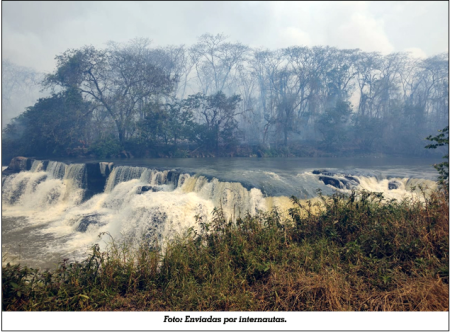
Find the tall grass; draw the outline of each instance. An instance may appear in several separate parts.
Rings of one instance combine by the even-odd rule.
[[[310,201],[302,203],[293,196],[294,208],[289,210],[289,217],[283,218],[277,210],[239,219],[235,222],[227,221],[221,209],[214,210],[212,221],[208,224],[199,218],[200,232],[191,229],[168,244],[165,252],[143,240],[139,247],[133,251],[128,243],[117,243],[112,239],[108,249],[102,253],[95,245],[86,261],[71,263],[64,261],[55,271],[41,271],[17,265],[8,265],[2,268],[3,310],[167,310],[190,311],[214,310],[243,311],[312,310],[316,311],[409,310],[448,311],[449,281],[448,263],[449,229],[448,191],[437,191],[421,200],[385,201],[380,193],[361,192],[345,195],[337,193],[314,204]]]

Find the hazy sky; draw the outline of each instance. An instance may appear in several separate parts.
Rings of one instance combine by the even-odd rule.
[[[192,45],[204,33],[223,33],[229,36],[231,41],[238,41],[251,46],[272,48],[271,49],[297,45],[313,46],[326,45],[342,48],[358,48],[364,51],[378,51],[385,54],[400,51],[410,51],[417,56],[429,56],[448,51],[448,2],[426,1],[414,2],[218,2],[2,2],[2,47],[3,57],[23,66],[46,72],[52,71],[55,65],[54,56],[70,48],[76,48],[89,44],[102,47],[110,40],[121,42],[137,37],[145,37],[151,39],[154,45],[162,46],[172,44]]]

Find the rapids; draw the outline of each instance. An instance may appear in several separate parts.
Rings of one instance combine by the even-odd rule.
[[[199,167],[194,164],[163,167],[156,162],[154,167],[136,162],[137,166],[100,163],[99,169],[106,178],[103,191],[92,196],[86,196],[88,175],[86,163],[67,163],[60,161],[50,161],[46,166],[42,161],[34,160],[30,170],[2,176],[2,249],[6,255],[3,262],[12,261],[36,267],[52,267],[63,258],[81,259],[91,245],[97,243],[104,249],[109,237],[99,237],[100,233],[107,232],[116,240],[137,241],[145,237],[163,247],[166,241],[190,228],[199,229],[198,217],[205,221],[210,221],[214,207],[222,207],[227,217],[234,220],[239,216],[266,211],[276,207],[283,213],[291,206],[289,198],[293,194],[302,199],[310,199],[317,196],[317,188],[327,196],[337,190],[347,192],[353,189],[362,189],[384,193],[385,197],[399,200],[408,197],[421,197],[417,190],[418,185],[426,186],[430,190],[434,188],[436,175],[430,161],[422,163],[367,167],[363,164],[317,170],[321,165],[314,166],[307,163],[289,166],[293,159],[285,159],[277,166],[270,159],[268,164],[263,160],[258,168],[254,166],[255,160],[247,161],[246,167],[221,168],[214,165]]]

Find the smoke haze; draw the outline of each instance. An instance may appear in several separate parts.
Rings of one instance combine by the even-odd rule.
[[[384,53],[411,51],[418,56],[431,56],[448,51],[448,2],[418,2],[225,2],[68,2],[4,2],[2,15],[3,23],[3,58],[13,61],[18,65],[46,72],[53,70],[55,66],[54,57],[70,48],[77,48],[90,44],[102,48],[108,40],[124,42],[137,37],[150,38],[157,47],[175,44],[193,45],[199,36],[205,33],[223,33],[231,39],[253,47],[266,47],[272,49],[293,46],[331,46],[339,48],[357,48],[367,52],[376,51]]]

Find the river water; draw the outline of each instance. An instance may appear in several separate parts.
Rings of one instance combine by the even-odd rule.
[[[435,159],[401,158],[373,158],[246,158],[182,159],[151,159],[107,160],[114,163],[114,167],[107,180],[104,191],[88,199],[84,199],[84,185],[85,163],[92,161],[66,159],[50,162],[46,170],[42,170],[42,162],[35,161],[31,170],[2,177],[2,247],[5,261],[18,262],[34,267],[53,268],[62,258],[81,259],[89,247],[96,243],[105,248],[109,236],[98,237],[100,233],[107,232],[116,240],[136,241],[144,237],[156,241],[160,245],[191,227],[198,229],[198,217],[208,221],[214,208],[221,206],[229,218],[266,211],[276,207],[283,212],[290,207],[289,197],[294,195],[302,199],[315,199],[318,188],[327,196],[336,191],[348,192],[352,189],[383,192],[386,198],[402,199],[421,196],[413,190],[418,184],[433,189],[436,185],[437,171],[431,166],[441,160]],[[336,180],[333,185],[324,183],[324,177]],[[168,170],[176,170],[178,175],[175,180]],[[395,189],[389,187],[394,181]]]

